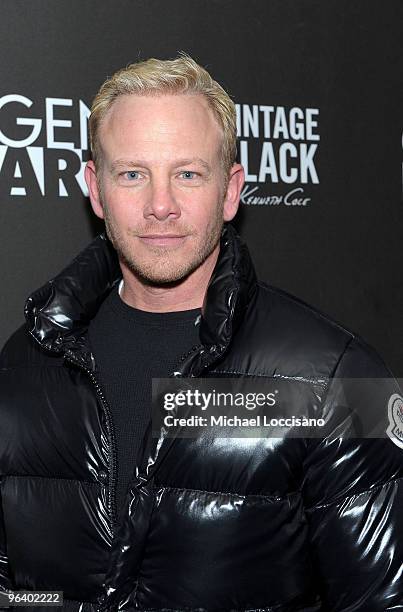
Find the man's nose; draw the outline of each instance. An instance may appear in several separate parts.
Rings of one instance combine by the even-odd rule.
[[[155,180],[151,182],[151,187],[148,194],[148,199],[144,208],[144,218],[154,217],[159,220],[164,220],[169,217],[174,218],[180,217],[181,211],[178,203],[173,192],[172,186],[168,180]]]

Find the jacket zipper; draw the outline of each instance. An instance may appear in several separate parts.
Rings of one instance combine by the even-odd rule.
[[[106,427],[111,450],[111,459],[109,469],[108,505],[108,509],[111,517],[112,529],[112,536],[116,522],[116,487],[117,455],[114,429],[111,411],[104,394],[96,377],[92,370],[76,359],[73,353],[68,350],[65,354],[66,360],[76,366],[88,375],[96,390],[96,394],[105,413],[106,417]]]
[[[112,535],[117,522],[116,492],[117,453],[114,429],[111,411],[101,387],[93,371],[77,359],[72,351],[68,350],[65,353],[65,359],[86,373],[95,387],[96,394],[105,413],[106,417],[106,425],[111,451],[111,458],[109,470],[109,475],[110,485],[108,489],[108,508],[110,513],[112,526]],[[215,361],[225,352],[226,346],[221,346],[218,350],[215,344],[210,358],[203,365],[198,374],[198,378]],[[203,345],[196,345],[187,353],[181,357],[180,363],[193,352],[199,352]],[[169,377],[175,376],[176,372],[172,372]]]
[[[199,378],[203,372],[207,369],[224,354],[230,342],[225,343],[227,344],[217,347],[217,345],[212,345],[209,350],[210,356],[201,367],[197,374],[196,378]],[[201,344],[194,346],[186,353],[181,356],[178,363],[178,368],[184,362],[186,358],[193,354],[201,353],[202,351],[206,351],[205,347]],[[174,370],[168,377],[183,377],[182,373]]]

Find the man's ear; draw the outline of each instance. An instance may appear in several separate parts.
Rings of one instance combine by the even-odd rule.
[[[89,160],[86,165],[84,173],[86,183],[88,188],[89,196],[92,208],[96,216],[104,220],[104,214],[97,177],[95,165],[93,161]]]
[[[223,207],[223,215],[224,221],[231,221],[235,216],[238,210],[241,193],[245,180],[245,175],[243,167],[241,164],[235,164],[230,168],[228,184]]]

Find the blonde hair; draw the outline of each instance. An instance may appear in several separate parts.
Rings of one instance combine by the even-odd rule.
[[[89,122],[89,132],[92,158],[97,168],[100,160],[100,148],[98,134],[101,122],[118,97],[125,94],[148,95],[173,94],[200,94],[204,96],[221,128],[223,133],[221,152],[222,162],[225,175],[227,175],[236,158],[236,112],[234,103],[224,89],[211,76],[204,68],[199,65],[186,53],[180,52],[177,58],[170,60],[161,60],[153,58],[143,61],[131,64],[117,72],[103,83],[93,102]]]

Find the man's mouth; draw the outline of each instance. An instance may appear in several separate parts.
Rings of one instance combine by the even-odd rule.
[[[182,244],[186,239],[186,235],[170,234],[146,234],[144,235],[138,235],[139,239],[144,243],[151,246],[163,246],[161,247],[170,246],[178,246]]]

